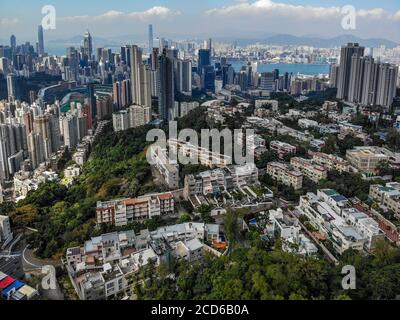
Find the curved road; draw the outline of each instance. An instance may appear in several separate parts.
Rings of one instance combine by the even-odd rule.
[[[29,249],[27,244],[24,249],[22,253],[22,257],[24,266],[24,270],[28,271],[29,270],[42,269],[43,266],[48,265],[57,266],[61,265],[61,263],[53,260],[37,258],[34,254],[34,250]]]
[[[55,267],[61,264],[53,260],[44,260],[37,258],[34,254],[34,250],[29,249],[27,244],[22,252],[23,268],[25,272],[30,272],[34,271],[42,273],[42,267],[47,265],[51,265]],[[56,281],[56,289],[41,290],[41,294],[50,300],[64,300],[64,295],[59,286],[58,281]]]

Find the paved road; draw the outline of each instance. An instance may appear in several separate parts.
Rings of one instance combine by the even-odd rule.
[[[56,266],[60,264],[60,263],[52,260],[48,260],[40,259],[34,256],[34,251],[25,246],[24,250],[22,252],[23,267],[25,272],[42,273],[42,267],[48,265]],[[50,300],[64,300],[64,295],[57,281],[56,282],[56,289],[42,290],[41,291],[42,296]]]
[[[57,266],[61,265],[61,262],[47,259],[43,259],[37,258],[34,254],[34,250],[29,249],[26,245],[22,253],[22,254],[24,269],[26,271],[37,269],[41,269],[43,266],[48,265]]]

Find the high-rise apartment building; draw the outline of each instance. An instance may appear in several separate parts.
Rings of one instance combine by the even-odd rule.
[[[174,78],[173,61],[166,56],[166,51],[165,49],[159,59],[159,90],[158,94],[159,102],[159,114],[161,119],[167,121],[171,120],[171,116],[170,113],[174,106]]]
[[[364,54],[364,47],[360,47],[358,43],[349,43],[341,48],[341,53],[339,70],[338,75],[338,84],[337,99],[348,99],[350,82],[350,77],[352,58],[354,54],[357,56],[362,57]]]
[[[131,92],[132,102],[135,103],[139,104],[140,96],[140,66],[142,62],[142,53],[139,47],[135,45],[129,47],[130,53],[130,58],[131,64],[130,62],[131,74]]]
[[[397,66],[385,63],[386,64],[380,64],[379,69],[379,74],[377,86],[376,105],[382,106],[386,108],[390,107],[393,101],[393,99],[396,95],[396,88],[398,73],[398,68]]]
[[[362,98],[362,86],[364,79],[363,80],[364,70],[364,58],[357,54],[353,54],[351,59],[350,76],[349,86],[348,99],[350,102],[359,103]]]

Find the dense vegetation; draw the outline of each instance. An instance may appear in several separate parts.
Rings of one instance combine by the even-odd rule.
[[[95,212],[96,202],[100,200],[106,200],[116,197],[133,197],[157,190],[151,179],[150,167],[145,157],[146,133],[152,127],[143,127],[122,132],[114,133],[110,123],[104,133],[95,143],[90,160],[84,166],[82,174],[69,189],[57,183],[51,183],[41,184],[37,190],[29,193],[27,198],[15,205],[8,203],[2,205],[1,212],[9,215],[15,227],[31,227],[39,230],[30,236],[30,242],[37,251],[38,256],[47,258],[64,253],[66,248],[81,244],[91,236],[103,231],[95,228]]]
[[[218,258],[208,255],[202,262],[192,263],[174,260],[160,266],[156,274],[153,270],[154,266],[150,264],[143,269],[140,277],[146,280],[143,285],[137,285],[135,289],[139,299],[272,299],[276,300],[287,299],[295,300],[310,299],[396,299],[400,293],[400,250],[393,248],[383,241],[379,244],[375,254],[371,256],[364,256],[352,251],[346,252],[341,258],[340,264],[336,266],[329,264],[326,260],[304,257],[284,252],[279,248],[278,241],[273,251],[266,249],[264,243],[256,236],[251,248],[238,248],[231,255]],[[341,272],[344,265],[351,265],[355,267],[356,273],[356,290],[343,290],[341,283],[344,276]]]

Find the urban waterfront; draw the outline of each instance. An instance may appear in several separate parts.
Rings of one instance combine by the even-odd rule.
[[[257,71],[261,73],[264,72],[269,72],[278,69],[281,74],[287,73],[297,74],[312,75],[329,74],[330,64],[306,64],[294,63],[290,64],[284,63],[272,63],[270,64],[259,64]],[[247,61],[241,61],[235,60],[237,61],[228,61],[234,68],[236,72],[240,71],[241,67],[246,65]]]

